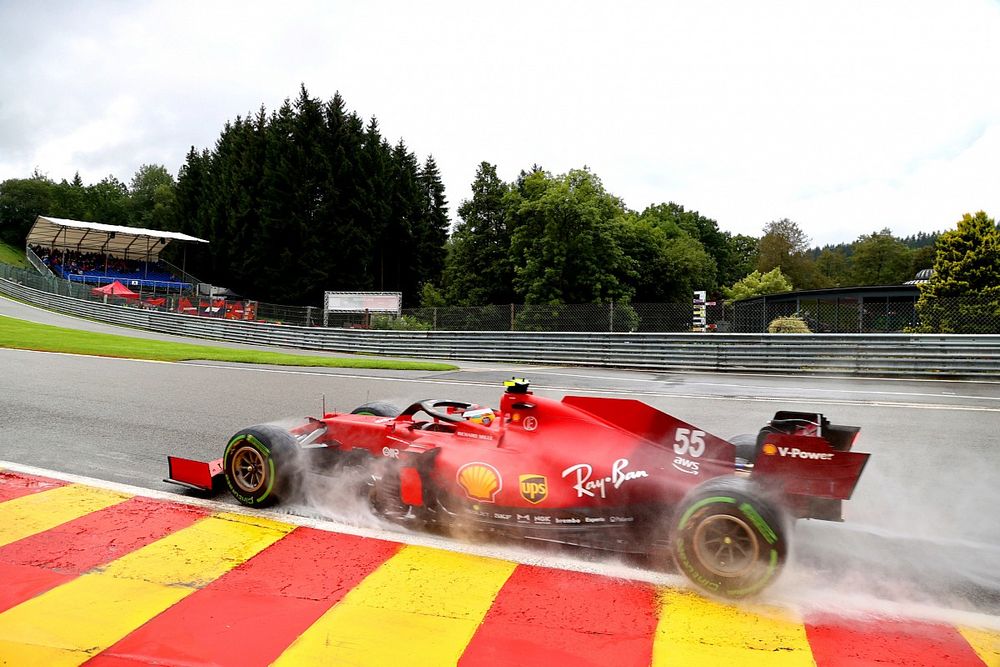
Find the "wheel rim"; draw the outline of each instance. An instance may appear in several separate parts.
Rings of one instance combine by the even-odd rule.
[[[738,577],[744,575],[752,569],[757,562],[760,553],[759,542],[752,528],[740,518],[726,514],[718,514],[709,517],[699,524],[694,535],[694,548],[699,561],[715,575],[726,577]]]
[[[254,493],[263,487],[265,479],[265,460],[262,454],[255,448],[251,446],[244,446],[237,450],[233,457],[232,472],[234,481],[241,490],[248,493]]]

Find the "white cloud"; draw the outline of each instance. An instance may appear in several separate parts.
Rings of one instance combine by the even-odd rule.
[[[987,1],[730,2],[521,2],[487,5],[463,2],[286,3],[279,11],[272,3],[186,2],[66,4],[61,12],[22,1],[0,4],[0,179],[27,175],[36,165],[55,178],[70,178],[77,169],[88,182],[112,173],[126,181],[143,162],[162,163],[176,173],[189,147],[211,147],[225,121],[296,95],[300,81],[315,95],[329,99],[337,89],[362,117],[376,116],[390,142],[402,137],[419,156],[435,154],[453,210],[467,195],[479,161],[495,162],[506,179],[536,163],[556,173],[587,164],[633,209],[664,201],[675,201],[717,219],[724,230],[756,234],[768,220],[790,216],[819,243],[845,241],[888,225],[900,234],[949,228],[963,212],[979,208],[1000,216],[1000,191],[987,178],[1000,130],[1000,8]]]

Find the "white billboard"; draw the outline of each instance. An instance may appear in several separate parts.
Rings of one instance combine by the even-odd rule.
[[[398,316],[401,312],[401,292],[335,292],[327,291],[324,296],[324,308],[325,312],[360,313],[366,312],[375,313],[392,313]]]

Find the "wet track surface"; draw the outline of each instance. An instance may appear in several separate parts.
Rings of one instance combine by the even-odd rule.
[[[1000,614],[1000,523],[993,512],[1000,504],[1000,487],[995,478],[1000,462],[1000,384],[689,374],[668,375],[594,369],[523,367],[477,364],[447,373],[265,368],[201,362],[167,364],[0,350],[0,459],[159,490],[173,489],[162,481],[167,453],[204,459],[217,457],[230,433],[250,424],[320,413],[324,395],[328,409],[347,410],[374,399],[402,404],[429,397],[454,398],[495,405],[502,380],[516,374],[532,379],[534,391],[552,396],[574,393],[634,397],[725,437],[757,430],[778,409],[822,411],[834,422],[862,426],[857,448],[873,455],[854,497],[845,507],[846,523],[804,522],[796,527],[794,560],[769,596],[809,606],[901,605],[914,609],[930,607]],[[148,336],[125,329],[68,318],[0,299],[0,313],[65,326]]]

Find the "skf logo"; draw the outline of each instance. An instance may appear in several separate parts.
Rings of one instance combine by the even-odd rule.
[[[520,488],[520,493],[524,499],[533,504],[537,504],[543,501],[547,496],[547,480],[545,476],[533,474],[527,474],[519,476]]]
[[[771,443],[765,443],[762,449],[762,453],[766,455],[772,456],[778,453],[777,447]]]
[[[499,472],[491,465],[479,462],[465,464],[459,468],[456,477],[457,482],[463,489],[470,499],[493,503],[496,495],[502,488],[502,479]]]

